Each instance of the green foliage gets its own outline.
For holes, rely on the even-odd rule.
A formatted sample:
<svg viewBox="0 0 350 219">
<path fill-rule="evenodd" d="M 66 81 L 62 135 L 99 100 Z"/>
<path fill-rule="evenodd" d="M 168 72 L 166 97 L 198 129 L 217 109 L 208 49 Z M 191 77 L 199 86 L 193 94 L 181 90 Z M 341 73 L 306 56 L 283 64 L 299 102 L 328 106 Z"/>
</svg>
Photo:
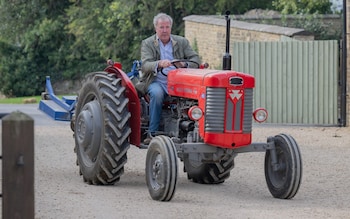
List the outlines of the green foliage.
<svg viewBox="0 0 350 219">
<path fill-rule="evenodd" d="M 268 9 L 272 8 L 272 5 L 271 0 L 262 0 L 256 1 L 249 0 L 245 1 L 239 0 L 217 0 L 214 7 L 220 9 L 218 10 L 219 14 L 224 14 L 225 11 L 228 10 L 233 14 L 242 14 L 252 9 Z"/>
<path fill-rule="evenodd" d="M 284 15 L 288 15 L 293 14 L 300 17 L 292 23 L 287 23 L 285 18 L 283 25 L 290 27 L 302 28 L 314 34 L 316 40 L 341 39 L 341 30 L 334 32 L 330 32 L 322 23 L 318 18 L 317 20 L 317 15 L 322 14 L 332 14 L 332 3 L 328 0 L 273 0 L 272 4 L 274 8 L 279 11 Z"/>
<path fill-rule="evenodd" d="M 45 88 L 45 76 L 49 75 L 56 79 L 61 77 L 62 73 L 66 67 L 65 65 L 69 50 L 70 37 L 64 32 L 65 24 L 64 14 L 59 14 L 64 12 L 64 7 L 69 7 L 68 0 L 59 2 L 53 1 L 34 0 L 29 2 L 17 0 L 11 1 L 0 1 L 0 19 L 6 22 L 0 23 L 0 38 L 1 42 L 0 53 L 1 60 L 0 69 L 0 85 L 1 91 L 8 96 L 28 96 L 40 94 Z"/>
<path fill-rule="evenodd" d="M 283 25 L 286 26 L 290 27 L 301 28 L 306 30 L 314 34 L 315 38 L 315 40 L 332 40 L 336 39 L 337 40 L 341 40 L 342 36 L 342 30 L 335 31 L 331 32 L 327 27 L 323 25 L 322 21 L 318 18 L 317 19 L 317 14 L 308 14 L 306 15 L 298 16 L 298 18 L 291 23 L 284 22 Z"/>
<path fill-rule="evenodd" d="M 122 63 L 125 73 L 130 70 L 133 60 L 140 58 L 140 47 L 142 39 L 154 34 L 153 17 L 160 12 L 165 12 L 174 18 L 173 33 L 183 35 L 184 31 L 183 17 L 193 14 L 203 15 L 208 14 L 223 14 L 227 9 L 233 14 L 243 13 L 254 8 L 272 8 L 271 0 L 161 0 L 51 0 L 0 0 L 0 91 L 9 96 L 30 96 L 40 94 L 45 88 L 45 76 L 50 76 L 53 81 L 64 79 L 77 79 L 89 72 L 103 70 L 106 59 L 111 58 Z"/>
<path fill-rule="evenodd" d="M 316 13 L 321 14 L 331 14 L 332 12 L 331 8 L 332 4 L 329 0 L 273 0 L 272 4 L 274 8 L 275 9 L 279 11 L 283 14 L 312 14 Z"/>
</svg>

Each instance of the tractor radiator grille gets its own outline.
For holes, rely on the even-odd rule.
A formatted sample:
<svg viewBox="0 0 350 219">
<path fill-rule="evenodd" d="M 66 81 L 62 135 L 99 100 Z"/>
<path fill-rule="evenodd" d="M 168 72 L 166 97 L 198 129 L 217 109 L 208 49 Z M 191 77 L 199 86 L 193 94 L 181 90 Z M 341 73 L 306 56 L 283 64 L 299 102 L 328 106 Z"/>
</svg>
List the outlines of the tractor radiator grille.
<svg viewBox="0 0 350 219">
<path fill-rule="evenodd" d="M 223 133 L 224 131 L 224 121 L 225 111 L 226 93 L 226 89 L 224 88 L 212 88 L 208 87 L 206 91 L 206 100 L 205 127 L 205 131 L 210 132 L 218 132 Z"/>
<path fill-rule="evenodd" d="M 252 122 L 253 100 L 253 89 L 244 89 L 244 97 L 239 99 L 234 102 L 229 98 L 227 98 L 226 92 L 226 88 L 212 88 L 208 87 L 206 97 L 206 103 L 205 132 L 213 132 L 222 133 L 226 131 L 232 132 L 233 131 L 241 131 L 241 129 L 243 133 L 250 133 L 252 129 Z M 226 118 L 226 124 L 225 121 L 225 116 Z M 244 111 L 242 115 L 242 110 Z"/>
<path fill-rule="evenodd" d="M 252 129 L 252 123 L 253 115 L 252 117 L 253 109 L 253 89 L 251 88 L 249 89 L 245 89 L 244 92 L 244 109 L 243 124 L 243 128 L 242 126 L 243 133 L 251 133 Z"/>
</svg>

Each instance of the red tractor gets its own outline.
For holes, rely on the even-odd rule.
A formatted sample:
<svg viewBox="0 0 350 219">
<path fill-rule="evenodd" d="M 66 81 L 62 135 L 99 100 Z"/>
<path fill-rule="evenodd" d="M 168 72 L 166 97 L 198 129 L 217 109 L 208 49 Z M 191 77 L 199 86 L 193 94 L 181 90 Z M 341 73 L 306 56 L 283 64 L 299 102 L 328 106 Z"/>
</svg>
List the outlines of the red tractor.
<svg viewBox="0 0 350 219">
<path fill-rule="evenodd" d="M 211 184 L 217 184 L 222 183 L 229 178 L 231 170 L 234 166 L 234 159 L 237 154 L 241 153 L 257 151 L 265 152 L 265 176 L 268 187 L 273 197 L 284 199 L 289 199 L 295 196 L 299 188 L 302 177 L 302 161 L 298 145 L 292 137 L 286 134 L 280 134 L 268 138 L 266 143 L 252 143 L 252 128 L 253 118 L 258 122 L 264 122 L 267 117 L 267 112 L 264 108 L 253 109 L 253 89 L 255 85 L 255 78 L 251 75 L 230 70 L 196 69 L 181 68 L 170 71 L 168 75 L 168 89 L 169 97 L 164 103 L 162 115 L 161 130 L 151 141 L 149 145 L 142 145 L 142 140 L 146 137 L 149 118 L 147 98 L 139 95 L 130 77 L 122 71 L 120 63 L 111 63 L 104 71 L 92 73 L 87 75 L 76 101 L 75 111 L 71 121 L 71 127 L 74 132 L 76 154 L 80 172 L 85 182 L 96 185 L 108 185 L 116 183 L 124 172 L 124 166 L 127 161 L 127 153 L 130 145 L 147 149 L 146 164 L 146 181 L 150 195 L 154 200 L 165 201 L 170 201 L 174 195 L 178 176 L 178 157 L 184 164 L 184 170 L 187 174 L 188 179 L 196 183 Z"/>
</svg>

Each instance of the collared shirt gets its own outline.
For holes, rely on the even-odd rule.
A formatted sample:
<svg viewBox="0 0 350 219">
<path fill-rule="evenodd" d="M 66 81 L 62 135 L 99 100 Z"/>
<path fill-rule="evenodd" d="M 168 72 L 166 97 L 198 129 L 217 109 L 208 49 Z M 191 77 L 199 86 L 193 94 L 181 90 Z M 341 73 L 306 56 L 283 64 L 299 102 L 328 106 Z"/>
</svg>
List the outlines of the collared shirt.
<svg viewBox="0 0 350 219">
<path fill-rule="evenodd" d="M 160 48 L 160 56 L 161 60 L 168 59 L 168 60 L 172 60 L 174 59 L 173 54 L 173 50 L 172 39 L 166 44 L 165 45 L 158 39 L 157 38 Z M 164 73 L 163 74 L 160 72 L 157 73 L 157 76 L 155 80 L 156 81 L 160 83 L 164 91 L 167 93 L 167 76 L 166 76 L 170 70 L 175 69 L 174 65 L 166 68 L 164 68 L 162 72 Z M 158 67 L 157 65 L 156 69 Z"/>
</svg>

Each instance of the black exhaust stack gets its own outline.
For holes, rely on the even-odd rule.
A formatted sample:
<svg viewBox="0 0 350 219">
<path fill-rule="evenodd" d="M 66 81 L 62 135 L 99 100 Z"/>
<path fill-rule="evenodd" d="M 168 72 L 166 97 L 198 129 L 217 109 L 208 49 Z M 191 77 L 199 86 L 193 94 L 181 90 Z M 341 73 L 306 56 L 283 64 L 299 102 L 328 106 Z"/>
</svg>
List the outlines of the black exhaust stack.
<svg viewBox="0 0 350 219">
<path fill-rule="evenodd" d="M 225 19 L 226 21 L 226 51 L 223 57 L 223 70 L 231 70 L 231 56 L 229 52 L 230 40 L 230 19 L 229 14 L 230 16 L 230 11 L 226 11 Z"/>
</svg>

